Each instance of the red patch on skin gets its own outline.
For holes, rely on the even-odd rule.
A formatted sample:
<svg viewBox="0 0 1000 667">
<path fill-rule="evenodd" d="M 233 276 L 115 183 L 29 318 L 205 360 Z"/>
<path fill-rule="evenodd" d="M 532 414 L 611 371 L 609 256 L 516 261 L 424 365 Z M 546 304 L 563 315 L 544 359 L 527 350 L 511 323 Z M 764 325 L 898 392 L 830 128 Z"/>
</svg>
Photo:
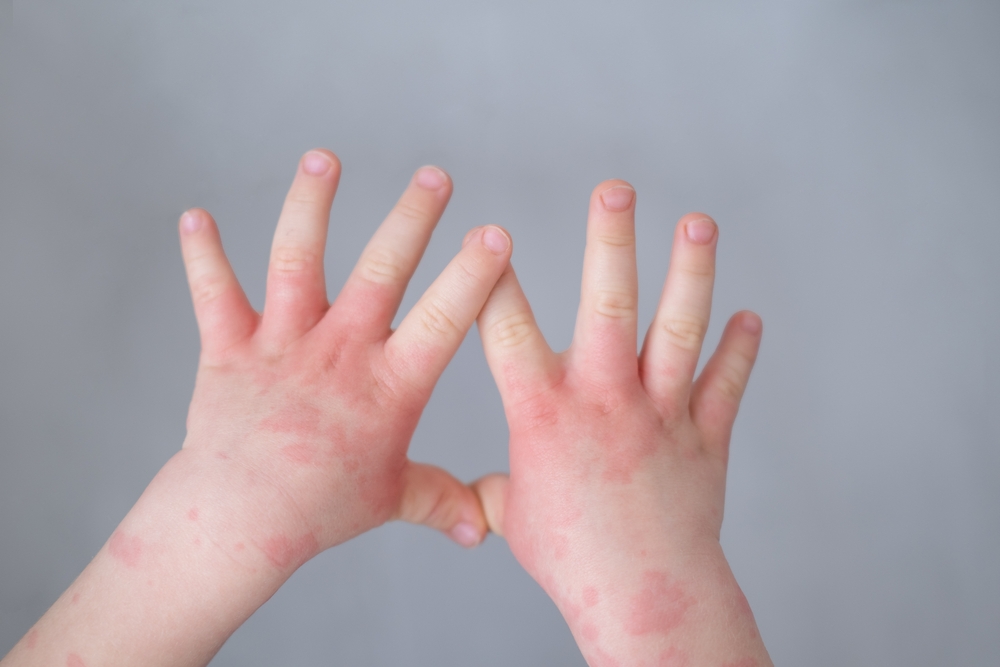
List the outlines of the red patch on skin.
<svg viewBox="0 0 1000 667">
<path fill-rule="evenodd" d="M 79 601 L 80 597 L 80 593 L 74 593 L 71 599 L 71 604 L 75 604 Z"/>
<path fill-rule="evenodd" d="M 284 535 L 277 535 L 266 540 L 262 546 L 262 550 L 267 558 L 276 568 L 285 569 L 291 566 L 299 566 L 319 551 L 319 546 L 317 540 L 311 533 L 307 534 L 293 541 Z"/>
<path fill-rule="evenodd" d="M 569 547 L 569 540 L 565 535 L 557 534 L 552 536 L 553 548 L 553 553 L 555 560 L 560 561 L 564 559 L 568 555 Z"/>
<path fill-rule="evenodd" d="M 74 653 L 72 653 L 67 656 L 66 667 L 86 667 L 85 663 L 79 655 Z"/>
<path fill-rule="evenodd" d="M 235 545 L 234 549 L 238 552 L 244 550 L 245 546 L 245 544 L 241 542 Z"/>
<path fill-rule="evenodd" d="M 657 660 L 656 667 L 687 667 L 689 663 L 688 656 L 683 652 L 675 647 L 671 647 L 661 653 Z"/>
<path fill-rule="evenodd" d="M 725 663 L 722 667 L 757 667 L 758 663 L 754 658 L 748 658 L 743 658 L 738 660 Z"/>
<path fill-rule="evenodd" d="M 192 507 L 187 513 L 187 518 L 192 521 L 197 521 L 199 517 L 199 511 L 197 507 Z"/>
<path fill-rule="evenodd" d="M 129 568 L 137 568 L 140 560 L 143 549 L 143 544 L 141 539 L 136 536 L 129 536 L 120 530 L 116 530 L 111 537 L 108 543 L 108 549 L 111 556 Z"/>
<path fill-rule="evenodd" d="M 593 647 L 587 654 L 587 661 L 590 667 L 620 667 L 621 663 L 602 649 L 598 647 Z"/>
<path fill-rule="evenodd" d="M 316 447 L 308 444 L 292 444 L 284 447 L 280 450 L 285 459 L 297 464 L 304 465 L 312 463 L 317 453 Z"/>
<path fill-rule="evenodd" d="M 597 640 L 599 636 L 599 629 L 593 623 L 585 623 L 581 630 L 581 637 L 588 642 L 593 642 Z"/>
<path fill-rule="evenodd" d="M 195 546 L 199 546 L 201 545 L 201 541 L 200 537 L 195 537 L 193 541 L 193 545 Z"/>
<path fill-rule="evenodd" d="M 38 639 L 38 630 L 33 628 L 28 633 L 25 638 L 25 642 L 28 649 L 33 649 L 36 647 Z"/>
<path fill-rule="evenodd" d="M 225 460 L 229 460 L 229 455 L 225 452 L 223 452 L 219 451 L 221 452 L 216 452 L 216 456 L 218 459 Z"/>
<path fill-rule="evenodd" d="M 263 430 L 279 433 L 289 433 L 304 436 L 312 436 L 316 434 L 323 414 L 317 407 L 305 404 L 300 404 L 287 407 L 275 412 L 260 422 L 259 427 Z"/>
<path fill-rule="evenodd" d="M 589 608 L 595 606 L 599 600 L 599 595 L 597 590 L 594 587 L 588 586 L 583 588 L 583 598 L 584 606 Z"/>
<path fill-rule="evenodd" d="M 665 572 L 648 571 L 643 574 L 643 590 L 631 599 L 629 616 L 626 623 L 626 630 L 630 635 L 637 636 L 653 633 L 668 634 L 680 625 L 687 610 L 696 602 L 686 594 L 678 583 L 670 579 Z"/>
</svg>

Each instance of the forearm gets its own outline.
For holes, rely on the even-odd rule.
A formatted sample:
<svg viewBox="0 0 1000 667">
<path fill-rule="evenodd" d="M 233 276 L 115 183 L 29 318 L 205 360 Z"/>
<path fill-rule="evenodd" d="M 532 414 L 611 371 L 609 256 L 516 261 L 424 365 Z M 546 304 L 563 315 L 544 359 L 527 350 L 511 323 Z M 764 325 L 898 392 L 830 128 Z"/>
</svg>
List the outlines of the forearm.
<svg viewBox="0 0 1000 667">
<path fill-rule="evenodd" d="M 761 639 L 749 605 L 721 552 L 709 549 L 682 559 L 651 558 L 649 552 L 631 554 L 632 560 L 624 573 L 616 568 L 601 575 L 602 566 L 594 567 L 586 585 L 558 593 L 558 604 L 591 667 L 646 665 L 661 667 L 692 667 L 699 665 L 726 667 L 766 667 L 772 664 Z"/>
<path fill-rule="evenodd" d="M 217 468 L 206 464 L 202 454 L 183 449 L 164 466 L 91 563 L 3 661 L 4 667 L 64 664 L 69 667 L 124 665 L 205 665 L 239 626 L 278 589 L 302 559 L 299 554 L 269 553 L 251 536 L 248 509 L 228 492 L 233 486 Z"/>
</svg>

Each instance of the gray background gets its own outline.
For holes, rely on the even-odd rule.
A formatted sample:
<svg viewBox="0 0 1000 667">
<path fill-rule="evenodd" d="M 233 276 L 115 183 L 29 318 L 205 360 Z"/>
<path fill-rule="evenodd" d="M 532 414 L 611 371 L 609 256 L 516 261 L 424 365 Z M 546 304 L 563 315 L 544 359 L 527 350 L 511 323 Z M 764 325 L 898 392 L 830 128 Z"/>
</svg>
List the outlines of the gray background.
<svg viewBox="0 0 1000 667">
<path fill-rule="evenodd" d="M 712 346 L 729 312 L 751 307 L 766 321 L 763 348 L 734 435 L 724 545 L 776 662 L 785 665 L 987 665 L 1000 654 L 1000 357 L 996 346 L 1000 329 L 1000 2 L 847 2 L 681 3 L 647 2 L 17 2 L 2 2 L 0 130 L 0 654 L 6 651 L 83 568 L 181 440 L 199 349 L 176 237 L 176 218 L 187 206 L 204 206 L 217 215 L 229 255 L 255 306 L 261 306 L 270 235 L 299 154 L 313 146 L 331 147 L 345 164 L 328 251 L 328 279 L 333 292 L 417 165 L 439 163 L 455 177 L 455 195 L 407 297 L 407 307 L 445 264 L 470 226 L 492 222 L 512 230 L 517 268 L 544 330 L 557 349 L 569 344 L 576 307 L 588 192 L 601 178 L 626 177 L 637 187 L 642 317 L 648 322 L 665 272 L 673 222 L 689 209 L 710 212 L 722 226 Z M 469 554 L 429 530 L 391 524 L 313 559 L 230 640 L 213 664 L 583 665 L 560 615 L 497 538 Z M 507 428 L 474 331 L 438 386 L 412 444 L 413 457 L 443 464 L 467 479 L 504 466 Z"/>
</svg>

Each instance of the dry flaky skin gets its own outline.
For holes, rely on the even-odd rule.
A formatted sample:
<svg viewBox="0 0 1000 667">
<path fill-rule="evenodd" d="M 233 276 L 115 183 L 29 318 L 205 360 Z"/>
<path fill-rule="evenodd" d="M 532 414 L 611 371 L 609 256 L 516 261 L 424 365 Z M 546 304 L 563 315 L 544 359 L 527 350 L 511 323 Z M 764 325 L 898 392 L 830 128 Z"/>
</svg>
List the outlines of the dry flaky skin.
<svg viewBox="0 0 1000 667">
<path fill-rule="evenodd" d="M 459 345 L 508 262 L 511 250 L 507 233 L 493 226 L 472 230 L 459 253 L 394 332 L 389 328 L 405 289 L 452 191 L 448 176 L 434 167 L 421 169 L 376 234 L 332 307 L 327 302 L 322 262 L 330 208 L 341 170 L 334 154 L 316 150 L 304 155 L 275 232 L 263 315 L 253 312 L 225 257 L 215 223 L 206 212 L 195 209 L 181 217 L 181 243 L 202 339 L 202 352 L 184 447 L 163 467 L 90 565 L 2 662 L 5 667 L 28 665 L 106 666 L 115 665 L 205 665 L 231 633 L 303 563 L 317 553 L 394 518 L 425 524 L 446 532 L 467 547 L 479 542 L 487 530 L 475 493 L 442 470 L 407 460 L 408 443 L 437 378 Z"/>
<path fill-rule="evenodd" d="M 626 182 L 608 181 L 597 187 L 591 200 L 581 300 L 573 344 L 567 352 L 555 355 L 543 340 L 511 267 L 502 275 L 478 320 L 487 358 L 502 395 L 510 429 L 510 476 L 485 477 L 476 484 L 492 529 L 506 537 L 515 556 L 559 606 L 591 667 L 763 667 L 771 664 L 749 607 L 719 546 L 730 433 L 760 343 L 761 321 L 749 311 L 732 316 L 718 349 L 696 382 L 694 375 L 711 308 L 717 228 L 703 213 L 686 215 L 677 226 L 667 283 L 641 355 L 636 354 L 637 283 L 634 241 L 634 192 Z"/>
</svg>

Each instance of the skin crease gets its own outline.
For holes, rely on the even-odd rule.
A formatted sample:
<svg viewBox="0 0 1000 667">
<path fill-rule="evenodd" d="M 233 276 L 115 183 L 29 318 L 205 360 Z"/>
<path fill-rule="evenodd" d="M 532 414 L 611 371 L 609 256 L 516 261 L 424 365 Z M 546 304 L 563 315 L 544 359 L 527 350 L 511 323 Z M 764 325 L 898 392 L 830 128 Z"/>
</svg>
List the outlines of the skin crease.
<svg viewBox="0 0 1000 667">
<path fill-rule="evenodd" d="M 580 308 L 572 347 L 560 354 L 552 353 L 539 330 L 511 267 L 500 279 L 478 320 L 484 349 L 502 397 L 510 431 L 510 476 L 490 475 L 475 484 L 493 531 L 503 534 L 517 559 L 558 605 L 591 667 L 652 667 L 698 665 L 771 665 L 748 606 L 719 545 L 730 433 L 760 343 L 761 319 L 746 311 L 732 317 L 715 354 L 696 381 L 694 377 L 711 306 L 718 227 L 705 214 L 688 214 L 678 224 L 664 293 L 640 355 L 636 352 L 638 283 L 635 261 L 634 190 L 622 180 L 599 184 L 591 197 Z"/>
<path fill-rule="evenodd" d="M 180 220 L 181 244 L 201 336 L 202 350 L 182 449 L 165 464 L 95 558 L 68 590 L 0 663 L 5 667 L 60 664 L 129 665 L 205 665 L 228 638 L 300 565 L 318 553 L 394 518 L 425 524 L 470 547 L 482 540 L 488 528 L 475 492 L 441 469 L 408 460 L 409 441 L 436 381 L 461 342 L 509 260 L 512 242 L 505 231 L 492 225 L 471 231 L 454 259 L 393 332 L 391 325 L 409 281 L 452 192 L 449 176 L 433 166 L 418 170 L 398 203 L 375 234 L 338 297 L 329 304 L 322 264 L 330 210 L 340 173 L 340 161 L 329 151 L 314 150 L 303 156 L 275 231 L 263 314 L 252 310 L 223 252 L 218 229 L 207 212 L 192 208 Z"/>
</svg>

